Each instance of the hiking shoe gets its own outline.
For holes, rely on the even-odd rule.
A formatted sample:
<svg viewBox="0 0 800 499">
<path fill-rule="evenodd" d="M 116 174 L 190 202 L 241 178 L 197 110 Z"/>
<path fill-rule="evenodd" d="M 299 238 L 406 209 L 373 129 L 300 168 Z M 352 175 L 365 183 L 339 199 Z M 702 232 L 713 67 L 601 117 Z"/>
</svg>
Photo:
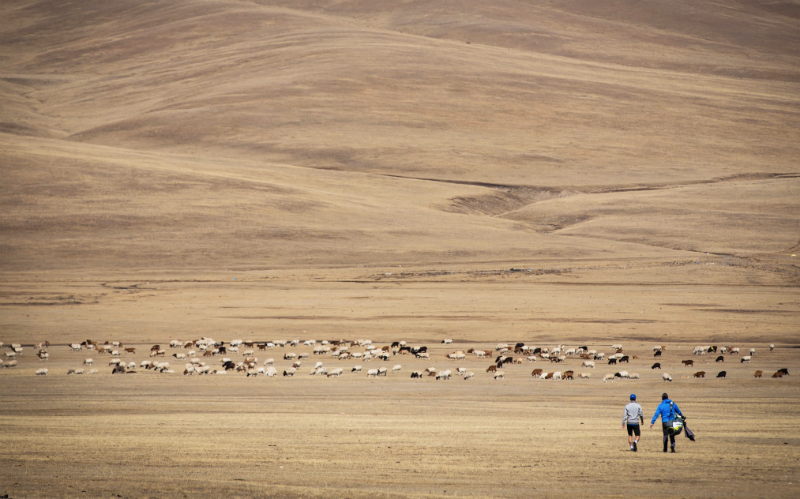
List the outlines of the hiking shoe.
<svg viewBox="0 0 800 499">
<path fill-rule="evenodd" d="M 634 442 L 632 448 L 633 452 L 637 452 L 637 444 L 638 443 Z"/>
<path fill-rule="evenodd" d="M 671 447 L 671 453 L 676 453 L 675 447 Z"/>
</svg>

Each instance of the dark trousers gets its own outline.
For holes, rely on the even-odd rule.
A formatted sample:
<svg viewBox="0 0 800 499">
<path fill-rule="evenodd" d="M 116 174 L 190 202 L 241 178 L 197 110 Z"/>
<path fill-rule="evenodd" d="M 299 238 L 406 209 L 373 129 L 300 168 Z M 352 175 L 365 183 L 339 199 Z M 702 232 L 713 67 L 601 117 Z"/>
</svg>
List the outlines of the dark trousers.
<svg viewBox="0 0 800 499">
<path fill-rule="evenodd" d="M 666 452 L 667 448 L 668 439 L 672 447 L 675 447 L 675 436 L 669 434 L 669 429 L 671 425 L 666 423 L 662 423 L 663 439 L 664 449 Z"/>
</svg>

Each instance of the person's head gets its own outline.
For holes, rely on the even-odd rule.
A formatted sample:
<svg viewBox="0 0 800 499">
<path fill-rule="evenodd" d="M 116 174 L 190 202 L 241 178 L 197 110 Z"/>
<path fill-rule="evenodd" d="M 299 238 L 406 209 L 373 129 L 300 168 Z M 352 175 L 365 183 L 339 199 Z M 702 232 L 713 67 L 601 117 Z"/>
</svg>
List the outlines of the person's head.
<svg viewBox="0 0 800 499">
<path fill-rule="evenodd" d="M 630 396 L 630 400 L 632 401 L 636 401 L 636 396 L 635 394 L 631 394 Z"/>
<path fill-rule="evenodd" d="M 667 393 L 663 393 L 662 396 L 662 400 L 667 400 L 669 398 Z"/>
</svg>

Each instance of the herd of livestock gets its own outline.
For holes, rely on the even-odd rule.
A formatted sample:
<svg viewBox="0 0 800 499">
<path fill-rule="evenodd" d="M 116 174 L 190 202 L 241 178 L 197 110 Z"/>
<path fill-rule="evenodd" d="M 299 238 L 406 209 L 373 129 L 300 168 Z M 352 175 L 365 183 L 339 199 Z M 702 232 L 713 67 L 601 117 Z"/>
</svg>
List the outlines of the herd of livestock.
<svg viewBox="0 0 800 499">
<path fill-rule="evenodd" d="M 260 366 L 255 352 L 290 347 L 309 347 L 315 358 L 330 356 L 334 359 L 369 362 L 375 359 L 387 361 L 394 356 L 413 356 L 418 359 L 431 359 L 427 346 L 409 346 L 404 340 L 378 347 L 369 340 L 334 340 L 318 342 L 314 340 L 280 340 L 260 342 L 240 340 L 233 340 L 227 343 L 204 337 L 196 340 L 187 341 L 171 340 L 167 348 L 178 351 L 171 354 L 173 361 L 183 363 L 183 375 L 225 374 L 230 371 L 244 374 L 248 377 L 260 376 L 273 377 L 279 375 L 274 358 L 268 358 Z M 451 361 L 465 361 L 469 355 L 479 359 L 497 357 L 485 371 L 496 379 L 505 379 L 504 365 L 531 362 L 548 362 L 557 366 L 566 363 L 568 359 L 580 359 L 582 369 L 594 369 L 597 362 L 607 361 L 607 365 L 618 365 L 639 359 L 638 355 L 626 355 L 621 344 L 611 345 L 614 352 L 606 359 L 605 353 L 585 346 L 570 347 L 559 345 L 551 348 L 530 346 L 520 342 L 512 346 L 504 343 L 498 344 L 491 350 L 468 349 L 448 353 L 444 357 Z M 122 355 L 136 355 L 136 347 L 126 346 L 117 341 L 100 343 L 91 340 L 69 345 L 70 350 L 77 352 L 87 351 L 110 356 L 111 374 L 132 374 L 142 369 L 163 373 L 177 372 L 169 362 L 158 360 L 167 357 L 167 349 L 158 344 L 149 349 L 149 359 L 140 362 L 124 361 Z M 450 379 L 454 374 L 468 380 L 474 378 L 475 373 L 464 367 L 441 370 L 430 366 L 422 371 L 412 371 L 411 378 L 433 377 L 438 380 Z M 591 373 L 571 370 L 555 371 L 537 368 L 530 373 L 532 378 L 551 380 L 588 379 Z M 740 354 L 740 348 L 725 346 L 698 346 L 693 349 L 693 355 L 717 354 L 715 363 L 725 362 L 725 355 Z M 295 376 L 310 354 L 286 352 L 282 359 L 291 363 L 281 372 L 284 377 Z M 22 356 L 24 349 L 20 343 L 6 346 L 5 359 L 0 359 L 0 367 L 13 368 L 17 366 L 17 356 Z M 339 367 L 329 369 L 320 361 L 315 361 L 308 374 L 335 377 L 341 377 L 345 370 Z M 81 365 L 67 370 L 68 375 L 97 374 L 93 359 L 86 357 Z M 603 382 L 625 379 L 641 379 L 639 374 L 621 370 L 603 376 Z M 377 377 L 402 371 L 402 366 L 398 364 L 391 368 L 383 367 L 366 370 L 368 377 Z M 40 362 L 48 360 L 50 343 L 45 342 L 32 345 Z M 667 347 L 660 345 L 653 348 L 653 357 L 659 361 L 666 355 Z M 749 355 L 741 357 L 740 363 L 749 363 L 755 355 L 755 349 L 749 348 Z M 771 376 L 778 378 L 789 375 L 787 368 L 781 368 Z M 363 373 L 362 365 L 356 365 L 347 370 L 352 373 Z M 693 367 L 694 359 L 682 360 L 683 367 Z M 35 375 L 48 375 L 47 367 L 35 370 Z M 691 376 L 704 379 L 706 371 L 697 371 Z M 650 369 L 661 369 L 661 362 L 654 362 Z M 672 381 L 670 374 L 662 373 L 663 381 Z M 722 370 L 715 377 L 726 378 L 727 371 Z M 242 360 L 234 361 L 229 355 L 242 355 Z M 753 376 L 761 378 L 764 372 L 758 369 Z M 445 345 L 452 345 L 452 340 L 446 339 L 441 342 Z M 770 352 L 774 350 L 774 345 L 769 345 Z"/>
</svg>

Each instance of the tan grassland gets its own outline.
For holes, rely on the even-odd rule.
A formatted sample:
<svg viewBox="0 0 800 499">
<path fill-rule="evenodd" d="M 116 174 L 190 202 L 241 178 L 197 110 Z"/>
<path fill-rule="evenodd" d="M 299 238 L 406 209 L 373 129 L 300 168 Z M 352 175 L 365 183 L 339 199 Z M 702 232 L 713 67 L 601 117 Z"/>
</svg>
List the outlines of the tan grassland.
<svg viewBox="0 0 800 499">
<path fill-rule="evenodd" d="M 337 1 L 297 0 L 43 1 L 0 1 L 0 343 L 24 345 L 16 368 L 0 368 L 0 496 L 19 497 L 666 497 L 798 497 L 800 486 L 800 263 L 800 87 L 800 2 L 767 0 Z M 294 377 L 182 376 L 183 361 L 166 357 L 176 372 L 112 375 L 108 355 L 71 351 L 68 344 L 89 339 L 136 346 L 125 362 L 147 361 L 150 346 L 205 336 L 219 340 L 370 339 L 378 346 L 401 340 L 430 347 L 430 361 L 402 355 L 370 363 L 311 356 Z M 541 360 L 506 367 L 503 381 L 485 372 L 493 359 L 446 360 L 447 352 L 519 342 L 539 346 L 589 346 L 610 355 L 613 342 L 639 358 L 626 365 L 585 369 L 572 357 L 557 367 Z M 698 441 L 679 437 L 677 454 L 662 454 L 660 428 L 644 429 L 640 452 L 629 452 L 620 416 L 630 393 L 638 394 L 648 423 L 664 390 L 681 406 Z M 430 368 L 474 371 L 474 380 L 410 379 L 410 371 Z M 534 368 L 591 372 L 591 378 L 559 381 L 531 379 Z M 691 356 L 696 345 L 737 345 L 741 355 Z M 341 379 L 307 375 L 316 360 L 346 370 Z M 284 352 L 311 352 L 300 346 L 257 353 L 260 365 L 270 356 L 282 372 Z M 403 371 L 368 380 L 365 370 L 397 364 Z M 603 375 L 625 369 L 642 378 L 602 383 Z M 654 345 L 667 345 L 660 371 L 651 369 Z M 97 375 L 66 375 L 93 357 Z M 50 341 L 47 362 L 36 359 L 34 343 Z M 751 363 L 739 362 L 751 347 L 757 349 Z M 791 375 L 770 378 L 781 367 Z"/>
</svg>

